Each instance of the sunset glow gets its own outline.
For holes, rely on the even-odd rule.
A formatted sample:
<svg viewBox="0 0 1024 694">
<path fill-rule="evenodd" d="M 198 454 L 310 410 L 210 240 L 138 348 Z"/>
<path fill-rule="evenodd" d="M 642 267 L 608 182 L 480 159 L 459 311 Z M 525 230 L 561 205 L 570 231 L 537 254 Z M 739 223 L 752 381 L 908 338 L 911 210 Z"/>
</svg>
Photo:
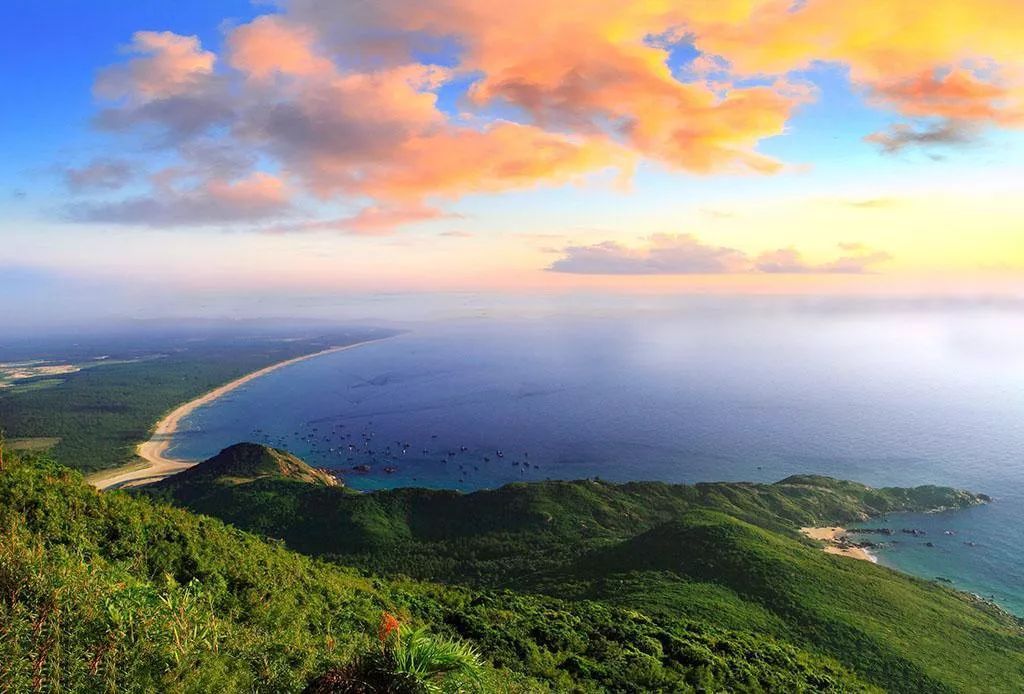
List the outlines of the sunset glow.
<svg viewBox="0 0 1024 694">
<path fill-rule="evenodd" d="M 856 3 L 780 0 L 518 3 L 486 1 L 343 3 L 295 0 L 271 5 L 184 3 L 180 11 L 123 7 L 113 3 L 36 12 L 31 20 L 9 7 L 16 37 L 3 64 L 11 102 L 1 174 L 8 189 L 0 261 L 8 270 L 89 281 L 143 281 L 169 287 L 304 291 L 557 290 L 820 292 L 1016 291 L 1024 266 L 1021 198 L 1024 100 L 1024 6 L 1014 0 L 872 0 Z M 28 38 L 44 24 L 57 44 L 84 23 L 96 26 L 95 39 L 55 47 Z"/>
</svg>

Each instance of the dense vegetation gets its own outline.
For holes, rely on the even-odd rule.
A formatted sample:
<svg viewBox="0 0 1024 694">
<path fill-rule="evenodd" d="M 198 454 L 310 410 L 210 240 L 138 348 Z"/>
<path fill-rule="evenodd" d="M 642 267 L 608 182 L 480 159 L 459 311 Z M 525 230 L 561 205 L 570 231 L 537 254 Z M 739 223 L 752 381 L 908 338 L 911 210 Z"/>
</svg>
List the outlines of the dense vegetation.
<svg viewBox="0 0 1024 694">
<path fill-rule="evenodd" d="M 800 526 L 840 523 L 893 511 L 953 508 L 979 503 L 986 498 L 946 488 L 878 489 L 816 476 L 794 476 L 775 484 L 700 484 L 691 486 L 656 483 L 609 484 L 593 481 L 518 484 L 471 494 L 413 489 L 357 494 L 343 488 L 308 485 L 285 476 L 261 475 L 247 478 L 240 470 L 218 468 L 221 476 L 207 476 L 204 485 L 188 484 L 184 474 L 153 486 L 144 493 L 225 519 L 235 525 L 282 540 L 294 549 L 376 573 L 534 595 L 632 610 L 648 618 L 706 625 L 754 634 L 838 660 L 865 680 L 891 691 L 1011 691 L 1024 677 L 1024 636 L 1020 622 L 987 604 L 936 583 L 915 579 L 868 563 L 826 555 L 796 531 Z"/>
<path fill-rule="evenodd" d="M 479 590 L 421 582 L 390 575 L 376 577 L 306 557 L 216 520 L 119 492 L 96 492 L 77 473 L 24 453 L 21 459 L 7 452 L 0 475 L 0 691 L 299 691 L 311 683 L 328 687 L 317 691 L 345 691 L 346 677 L 380 649 L 377 630 L 385 610 L 436 644 L 463 645 L 449 652 L 478 653 L 484 665 L 478 676 L 482 691 L 872 691 L 863 678 L 831 660 L 768 635 L 673 617 L 654 617 L 599 601 L 562 599 L 522 592 Z M 393 691 L 421 691 L 405 680 L 395 681 Z"/>
<path fill-rule="evenodd" d="M 284 339 L 276 335 L 188 336 L 164 337 L 152 348 L 120 348 L 116 345 L 97 344 L 89 351 L 64 349 L 60 354 L 83 360 L 112 354 L 111 363 L 60 376 L 62 382 L 45 388 L 35 388 L 45 377 L 23 381 L 16 387 L 0 390 L 0 431 L 10 438 L 58 438 L 52 454 L 60 463 L 87 472 L 131 462 L 136 444 L 146 439 L 155 422 L 169 410 L 220 385 L 271 364 L 338 345 L 386 334 L 381 331 L 354 329 L 299 339 Z"/>
</svg>

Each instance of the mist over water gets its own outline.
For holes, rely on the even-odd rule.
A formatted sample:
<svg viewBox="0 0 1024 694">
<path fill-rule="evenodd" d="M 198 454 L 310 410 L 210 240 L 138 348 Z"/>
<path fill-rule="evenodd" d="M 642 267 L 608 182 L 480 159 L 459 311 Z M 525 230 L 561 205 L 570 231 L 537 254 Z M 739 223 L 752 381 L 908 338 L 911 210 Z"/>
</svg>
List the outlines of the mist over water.
<svg viewBox="0 0 1024 694">
<path fill-rule="evenodd" d="M 927 530 L 927 537 L 905 539 L 880 553 L 882 562 L 928 577 L 942 576 L 1024 614 L 1024 462 L 1024 323 L 1019 312 L 1000 310 L 887 310 L 717 311 L 712 305 L 703 310 L 658 312 L 597 318 L 550 314 L 522 320 L 466 319 L 417 326 L 396 338 L 304 362 L 276 371 L 193 413 L 176 439 L 170 455 L 199 460 L 241 440 L 261 441 L 291 451 L 315 465 L 339 469 L 350 487 L 366 490 L 409 485 L 470 490 L 517 481 L 585 478 L 687 482 L 722 480 L 774 481 L 796 473 L 818 473 L 880 485 L 948 484 L 993 495 L 994 504 L 960 513 L 889 521 Z"/>
</svg>

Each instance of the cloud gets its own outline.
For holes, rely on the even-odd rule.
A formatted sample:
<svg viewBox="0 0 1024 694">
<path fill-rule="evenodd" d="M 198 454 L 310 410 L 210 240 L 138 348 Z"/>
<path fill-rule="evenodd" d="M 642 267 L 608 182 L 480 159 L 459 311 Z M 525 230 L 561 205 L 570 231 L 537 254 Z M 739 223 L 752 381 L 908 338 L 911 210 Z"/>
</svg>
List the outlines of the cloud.
<svg viewBox="0 0 1024 694">
<path fill-rule="evenodd" d="M 162 99 L 191 92 L 207 78 L 212 75 L 215 61 L 214 53 L 202 49 L 197 36 L 184 36 L 168 32 L 139 31 L 133 35 L 131 44 L 124 48 L 125 52 L 138 56 L 124 63 L 109 67 L 99 73 L 94 88 L 95 93 L 102 98 L 109 100 L 123 99 L 138 103 Z"/>
<path fill-rule="evenodd" d="M 324 42 L 330 43 L 342 58 L 356 61 L 368 52 L 399 63 L 413 58 L 426 40 L 454 39 L 460 47 L 459 70 L 479 77 L 468 92 L 468 105 L 479 109 L 512 106 L 526 122 L 548 130 L 616 140 L 637 154 L 676 168 L 699 173 L 728 170 L 774 172 L 781 164 L 756 150 L 761 140 L 781 134 L 792 111 L 811 97 L 810 89 L 781 77 L 769 86 L 746 86 L 702 79 L 680 81 L 667 65 L 674 44 L 683 38 L 671 32 L 685 14 L 624 0 L 585 0 L 560 7 L 534 0 L 511 4 L 492 1 L 456 0 L 412 6 L 401 0 L 383 0 L 359 5 L 299 1 L 289 5 L 293 19 L 317 28 Z M 378 50 L 367 44 L 382 36 Z"/>
<path fill-rule="evenodd" d="M 971 124 L 959 121 L 945 121 L 936 124 L 917 127 L 906 124 L 897 124 L 886 130 L 870 134 L 863 139 L 877 146 L 886 154 L 897 154 L 912 146 L 933 147 L 967 146 L 976 140 L 977 129 Z"/>
<path fill-rule="evenodd" d="M 125 52 L 134 56 L 124 63 L 111 66 L 99 72 L 94 85 L 94 94 L 107 105 L 92 120 L 99 129 L 114 132 L 130 132 L 139 128 L 152 128 L 160 136 L 162 145 L 173 147 L 184 139 L 202 134 L 215 126 L 228 124 L 234 115 L 229 83 L 214 74 L 216 54 L 202 49 L 199 38 L 166 32 L 136 31 Z"/>
<path fill-rule="evenodd" d="M 114 190 L 123 187 L 136 175 L 133 166 L 125 160 L 108 158 L 99 158 L 82 167 L 72 167 L 65 169 L 62 173 L 65 183 L 69 189 L 75 192 L 98 189 Z"/>
<path fill-rule="evenodd" d="M 849 200 L 843 202 L 846 206 L 863 209 L 879 209 L 892 207 L 899 204 L 899 200 L 895 198 L 881 197 L 883 198 L 871 198 L 856 200 Z M 840 244 L 844 247 L 850 244 Z"/>
<path fill-rule="evenodd" d="M 872 270 L 875 266 L 891 259 L 890 255 L 884 252 L 869 250 L 861 244 L 842 243 L 838 245 L 846 254 L 834 260 L 817 264 L 807 262 L 797 250 L 790 248 L 771 251 L 756 256 L 753 267 L 755 271 L 772 274 L 863 274 Z"/>
<path fill-rule="evenodd" d="M 572 246 L 565 249 L 563 257 L 555 261 L 548 269 L 555 272 L 586 274 L 630 275 L 635 274 L 724 274 L 744 271 L 749 263 L 747 256 L 735 249 L 705 245 L 690 234 L 675 235 L 656 235 L 651 238 L 648 247 L 641 249 L 630 249 L 616 242 L 609 241 L 589 246 Z"/>
<path fill-rule="evenodd" d="M 830 0 L 679 0 L 673 3 L 600 0 L 555 4 L 543 1 L 451 0 L 423 3 L 389 0 L 366 3 L 290 0 L 278 11 L 226 29 L 222 50 L 210 51 L 194 36 L 141 30 L 132 37 L 123 61 L 99 72 L 94 90 L 103 107 L 93 120 L 99 128 L 125 135 L 125 147 L 142 145 L 185 168 L 202 165 L 195 144 L 215 142 L 226 158 L 247 164 L 206 174 L 208 178 L 235 184 L 264 169 L 284 172 L 295 194 L 374 210 L 439 207 L 463 196 L 585 181 L 594 173 L 613 169 L 626 178 L 641 160 L 694 175 L 722 173 L 773 174 L 788 164 L 760 150 L 764 140 L 784 134 L 796 110 L 817 97 L 802 71 L 822 63 L 840 67 L 870 105 L 891 111 L 908 122 L 866 138 L 889 154 L 913 145 L 960 145 L 994 127 L 1024 127 L 1024 4 L 1016 0 L 862 0 L 856 3 Z M 163 205 L 124 200 L 123 205 L 171 219 Z M 461 96 L 458 115 L 439 105 L 439 93 L 447 97 Z M 680 46 L 697 55 L 689 65 L 672 64 Z M 393 227 L 404 223 L 402 215 L 392 215 Z M 433 65 L 424 55 L 443 55 Z"/>
<path fill-rule="evenodd" d="M 1019 119 L 1022 114 L 1004 110 L 1005 102 L 1012 96 L 1009 88 L 993 79 L 986 79 L 966 68 L 953 68 L 942 70 L 929 69 L 917 74 L 876 83 L 871 87 L 874 98 L 891 105 L 903 115 L 921 117 L 937 117 L 960 121 L 1011 121 Z"/>
<path fill-rule="evenodd" d="M 193 95 L 182 94 L 129 106 L 101 110 L 92 121 L 98 129 L 115 133 L 127 133 L 147 128 L 156 133 L 157 144 L 171 149 L 189 138 L 200 136 L 208 132 L 216 126 L 222 126 L 230 124 L 235 115 L 227 96 L 212 91 Z"/>
<path fill-rule="evenodd" d="M 314 220 L 281 224 L 265 229 L 265 232 L 278 234 L 317 231 L 331 231 L 360 236 L 376 236 L 389 235 L 396 227 L 442 219 L 460 218 L 458 215 L 427 206 L 414 204 L 413 205 L 384 207 L 374 206 L 363 208 L 353 215 L 339 218 Z"/>
<path fill-rule="evenodd" d="M 1016 0 L 928 0 L 861 0 L 854 2 L 807 0 L 796 6 L 785 0 L 756 2 L 724 1 L 720 17 L 695 17 L 682 22 L 698 50 L 726 58 L 732 74 L 753 76 L 783 74 L 827 63 L 841 68 L 871 106 L 895 112 L 910 122 L 865 138 L 890 155 L 912 146 L 963 145 L 983 137 L 990 128 L 1024 128 L 1024 56 L 1019 49 L 1024 41 L 1024 4 Z"/>
<path fill-rule="evenodd" d="M 732 211 L 712 208 L 701 208 L 700 213 L 713 219 L 727 219 L 736 217 L 736 213 Z"/>
<path fill-rule="evenodd" d="M 810 263 L 795 249 L 780 249 L 766 252 L 754 257 L 734 248 L 708 244 L 689 234 L 660 234 L 650 237 L 645 247 L 633 248 L 611 241 L 585 246 L 570 246 L 562 250 L 562 256 L 546 269 L 551 272 L 602 275 L 653 275 L 740 274 L 760 273 L 777 274 L 862 274 L 890 258 L 888 254 L 871 250 L 859 245 L 845 244 L 841 247 L 845 254 L 837 259 L 823 263 Z"/>
<path fill-rule="evenodd" d="M 283 182 L 273 175 L 257 172 L 243 179 L 235 181 L 211 179 L 185 189 L 174 187 L 159 188 L 150 194 L 111 202 L 76 203 L 65 208 L 66 217 L 74 221 L 89 223 L 103 223 L 165 227 L 199 225 L 222 225 L 245 221 L 252 221 L 285 214 L 291 210 L 288 193 Z"/>
<path fill-rule="evenodd" d="M 251 23 L 242 25 L 230 33 L 228 41 L 232 65 L 252 78 L 260 80 L 282 75 L 305 76 L 331 74 L 334 68 L 332 61 L 320 55 L 314 45 L 317 40 L 316 32 L 310 27 L 291 23 L 279 15 L 257 17 Z"/>
</svg>

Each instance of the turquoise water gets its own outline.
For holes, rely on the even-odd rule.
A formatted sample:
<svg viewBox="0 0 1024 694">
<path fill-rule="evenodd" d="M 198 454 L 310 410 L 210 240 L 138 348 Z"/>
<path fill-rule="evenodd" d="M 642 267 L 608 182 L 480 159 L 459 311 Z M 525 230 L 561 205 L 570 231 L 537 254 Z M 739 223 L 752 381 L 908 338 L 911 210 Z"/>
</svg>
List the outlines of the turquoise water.
<svg viewBox="0 0 1024 694">
<path fill-rule="evenodd" d="M 925 530 L 928 536 L 906 537 L 879 552 L 881 562 L 929 578 L 940 576 L 1024 615 L 1024 455 L 1024 330 L 1020 316 L 1007 311 L 934 311 L 926 313 L 794 311 L 674 312 L 600 319 L 562 317 L 514 321 L 479 319 L 418 326 L 393 339 L 295 364 L 260 378 L 187 418 L 170 454 L 199 460 L 240 439 L 261 441 L 292 451 L 313 464 L 340 469 L 348 485 L 365 490 L 410 485 L 471 490 L 514 481 L 598 477 L 611 480 L 652 479 L 679 482 L 718 480 L 774 481 L 795 473 L 819 473 L 881 485 L 950 484 L 993 495 L 994 503 L 961 513 L 889 520 Z"/>
</svg>

